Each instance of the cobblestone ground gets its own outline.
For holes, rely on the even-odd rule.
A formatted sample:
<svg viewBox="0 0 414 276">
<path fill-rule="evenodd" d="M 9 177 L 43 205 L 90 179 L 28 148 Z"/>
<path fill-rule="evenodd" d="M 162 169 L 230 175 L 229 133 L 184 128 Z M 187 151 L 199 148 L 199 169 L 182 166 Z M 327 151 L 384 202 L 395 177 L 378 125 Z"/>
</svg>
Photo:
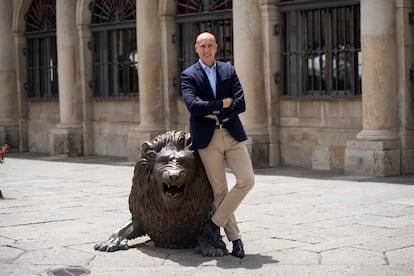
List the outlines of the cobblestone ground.
<svg viewBox="0 0 414 276">
<path fill-rule="evenodd" d="M 207 258 L 197 255 L 191 250 L 160 249 L 151 246 L 146 236 L 130 241 L 130 249 L 111 253 L 97 252 L 92 248 L 95 243 L 105 239 L 116 229 L 129 219 L 128 200 L 134 164 L 126 162 L 118 158 L 91 158 L 64 159 L 16 154 L 8 154 L 5 164 L 0 165 L 0 188 L 5 198 L 0 201 L 0 275 L 215 275 L 414 275 L 414 176 L 379 178 L 345 176 L 340 173 L 318 171 L 281 167 L 256 171 L 256 185 L 236 212 L 247 256 L 242 260 L 229 256 L 218 258 Z M 234 183 L 234 178 L 229 174 L 229 183 Z"/>
</svg>

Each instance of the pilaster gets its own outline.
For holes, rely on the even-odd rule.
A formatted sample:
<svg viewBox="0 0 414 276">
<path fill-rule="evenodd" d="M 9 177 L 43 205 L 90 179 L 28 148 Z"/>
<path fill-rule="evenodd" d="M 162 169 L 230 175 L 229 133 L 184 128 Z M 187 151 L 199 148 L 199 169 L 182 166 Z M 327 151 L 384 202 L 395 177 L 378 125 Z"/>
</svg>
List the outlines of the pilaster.
<svg viewBox="0 0 414 276">
<path fill-rule="evenodd" d="M 55 128 L 51 129 L 50 134 L 50 143 L 49 147 L 51 155 L 56 155 L 70 157 L 82 156 L 84 151 L 83 146 L 83 130 L 82 126 L 78 125 L 70 126 L 66 125 L 64 126 L 58 126 Z"/>
<path fill-rule="evenodd" d="M 89 48 L 89 45 L 92 39 L 92 34 L 89 26 L 85 25 L 77 25 L 77 33 L 79 41 L 79 77 L 80 109 L 83 132 L 83 145 L 84 155 L 88 155 L 93 154 L 94 143 L 93 126 L 94 107 L 93 102 L 93 92 L 88 82 L 93 79 L 92 60 L 92 52 Z"/>
<path fill-rule="evenodd" d="M 414 103 L 414 81 L 410 77 L 410 70 L 414 70 L 414 24 L 412 24 L 408 18 L 410 13 L 414 13 L 414 0 L 396 0 L 395 2 L 396 33 L 397 55 L 397 77 L 396 79 L 398 88 L 399 108 L 399 113 L 400 127 L 399 134 L 401 142 L 401 174 L 414 174 Z"/>
<path fill-rule="evenodd" d="M 345 170 L 346 174 L 353 175 L 387 176 L 400 175 L 400 140 L 380 140 L 376 141 L 372 140 L 371 141 L 363 140 L 352 140 L 346 142 L 345 163 Z"/>
<path fill-rule="evenodd" d="M 275 84 L 274 77 L 275 73 L 281 71 L 280 67 L 281 63 L 280 59 L 281 55 L 280 49 L 281 39 L 281 34 L 275 34 L 275 26 L 280 26 L 281 21 L 280 14 L 277 5 L 280 0 L 260 0 L 260 11 L 263 47 L 263 71 L 266 111 L 268 127 L 269 141 L 268 155 L 269 161 L 268 165 L 272 167 L 280 165 L 280 135 L 279 128 L 280 118 L 279 107 L 280 103 L 279 101 L 280 87 Z"/>
<path fill-rule="evenodd" d="M 1 86 L 0 93 L 0 144 L 8 143 L 13 150 L 19 148 L 19 125 L 18 100 L 16 72 L 15 51 L 12 29 L 12 5 L 11 1 L 0 1 L 0 82 Z"/>
<path fill-rule="evenodd" d="M 143 142 L 149 141 L 156 137 L 158 135 L 164 132 L 164 129 L 154 130 L 145 129 L 141 130 L 139 128 L 135 130 L 128 133 L 128 142 L 127 140 L 128 146 L 128 160 L 136 162 L 137 161 L 141 158 L 141 146 Z"/>
<path fill-rule="evenodd" d="M 19 129 L 18 136 L 19 141 L 18 144 L 18 152 L 24 152 L 28 151 L 28 104 L 27 93 L 24 87 L 24 84 L 27 78 L 26 61 L 23 50 L 26 46 L 26 39 L 24 33 L 20 32 L 16 32 L 14 35 L 14 42 L 16 46 L 16 73 L 18 78 L 16 84 L 16 93 L 18 104 L 17 111 L 18 109 L 18 125 Z"/>
<path fill-rule="evenodd" d="M 165 124 L 165 128 L 169 130 L 176 128 L 177 122 L 177 98 L 178 92 L 177 85 L 173 84 L 178 74 L 179 76 L 177 58 L 177 45 L 175 41 L 172 41 L 173 36 L 176 32 L 175 12 L 174 15 L 165 14 L 160 17 L 161 41 L 162 73 L 162 85 L 164 104 L 163 113 L 164 111 Z"/>
</svg>

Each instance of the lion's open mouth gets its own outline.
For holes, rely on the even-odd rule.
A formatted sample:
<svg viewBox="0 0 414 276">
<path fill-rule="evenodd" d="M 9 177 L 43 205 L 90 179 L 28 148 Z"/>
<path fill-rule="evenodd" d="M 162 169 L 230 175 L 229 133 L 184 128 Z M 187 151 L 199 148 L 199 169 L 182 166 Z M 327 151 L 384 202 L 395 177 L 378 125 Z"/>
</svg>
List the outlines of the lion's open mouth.
<svg viewBox="0 0 414 276">
<path fill-rule="evenodd" d="M 184 186 L 186 185 L 175 186 L 177 185 L 171 185 L 163 183 L 163 191 L 165 196 L 171 199 L 179 199 L 183 197 L 184 193 Z"/>
</svg>

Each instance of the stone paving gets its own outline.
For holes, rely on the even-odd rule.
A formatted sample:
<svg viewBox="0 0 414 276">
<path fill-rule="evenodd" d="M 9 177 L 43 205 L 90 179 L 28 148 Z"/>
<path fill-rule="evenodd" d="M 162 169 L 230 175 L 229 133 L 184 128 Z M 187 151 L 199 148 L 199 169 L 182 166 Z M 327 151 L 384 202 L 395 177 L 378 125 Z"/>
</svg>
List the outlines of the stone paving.
<svg viewBox="0 0 414 276">
<path fill-rule="evenodd" d="M 208 258 L 195 255 L 191 249 L 179 250 L 154 248 L 145 236 L 129 242 L 129 250 L 110 253 L 94 251 L 93 244 L 104 239 L 130 218 L 127 201 L 130 189 L 134 164 L 118 158 L 103 158 L 91 157 L 62 159 L 44 156 L 17 154 L 7 154 L 5 165 L 0 165 L 0 188 L 5 198 L 0 201 L 0 275 L 215 275 L 414 275 L 414 176 L 378 178 L 346 176 L 339 172 L 314 171 L 296 168 L 283 167 L 256 170 L 256 185 L 235 214 L 239 221 L 247 257 L 241 260 L 231 256 Z M 230 183 L 235 179 L 229 174 Z"/>
</svg>

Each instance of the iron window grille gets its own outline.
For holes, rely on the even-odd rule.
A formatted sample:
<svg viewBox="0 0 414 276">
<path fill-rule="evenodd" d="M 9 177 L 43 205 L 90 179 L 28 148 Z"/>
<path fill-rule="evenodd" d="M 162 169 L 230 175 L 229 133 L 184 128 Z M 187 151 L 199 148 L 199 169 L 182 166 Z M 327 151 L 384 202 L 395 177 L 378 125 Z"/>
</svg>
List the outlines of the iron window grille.
<svg viewBox="0 0 414 276">
<path fill-rule="evenodd" d="M 230 0 L 177 0 L 177 7 L 176 21 L 178 25 L 178 61 L 180 72 L 194 63 L 199 59 L 194 50 L 195 38 L 199 33 L 207 31 L 213 33 L 216 37 L 218 45 L 218 50 L 216 56 L 217 60 L 225 62 L 233 63 L 233 40 L 232 1 Z"/>
<path fill-rule="evenodd" d="M 282 76 L 283 96 L 290 97 L 335 97 L 361 97 L 361 57 L 360 34 L 360 6 L 358 0 L 316 1 L 300 0 L 302 1 L 281 1 L 279 5 L 282 17 L 282 65 L 283 71 Z"/>
<path fill-rule="evenodd" d="M 22 50 L 27 59 L 27 81 L 24 85 L 27 92 L 28 97 L 32 99 L 58 99 L 58 93 L 57 55 L 56 34 L 56 5 L 55 0 L 34 0 L 24 18 L 26 23 L 25 29 L 25 34 L 27 42 L 27 46 Z"/>
<path fill-rule="evenodd" d="M 127 0 L 123 1 L 113 0 L 98 0 L 90 3 L 90 7 L 92 14 L 91 22 L 93 59 L 93 80 L 90 84 L 94 91 L 94 98 L 124 98 L 137 97 L 138 93 L 138 72 L 137 51 L 136 28 L 136 9 L 135 0 Z"/>
</svg>

